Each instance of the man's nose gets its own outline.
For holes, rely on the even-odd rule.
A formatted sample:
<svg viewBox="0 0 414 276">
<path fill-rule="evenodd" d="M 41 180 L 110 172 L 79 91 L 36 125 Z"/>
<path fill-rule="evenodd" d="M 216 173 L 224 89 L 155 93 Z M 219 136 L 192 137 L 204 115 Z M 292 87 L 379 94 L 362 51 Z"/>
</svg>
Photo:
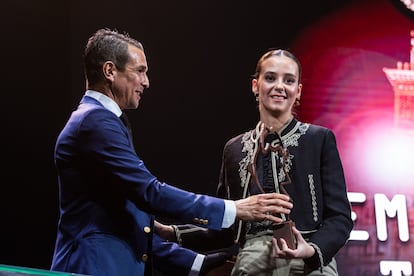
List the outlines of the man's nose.
<svg viewBox="0 0 414 276">
<path fill-rule="evenodd" d="M 149 88 L 150 84 L 149 79 L 147 75 L 145 75 L 144 80 L 143 78 L 142 84 L 144 87 L 145 88 Z"/>
</svg>

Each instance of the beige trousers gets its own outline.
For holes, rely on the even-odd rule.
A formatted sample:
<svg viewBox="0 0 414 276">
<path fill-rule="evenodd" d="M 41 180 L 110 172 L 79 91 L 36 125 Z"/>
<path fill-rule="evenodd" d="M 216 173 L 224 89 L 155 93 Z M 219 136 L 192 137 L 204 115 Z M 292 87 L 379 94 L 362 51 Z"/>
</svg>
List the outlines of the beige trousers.
<svg viewBox="0 0 414 276">
<path fill-rule="evenodd" d="M 263 236 L 257 237 L 247 240 L 243 248 L 239 253 L 238 257 L 231 274 L 233 276 L 243 276 L 247 275 L 256 276 L 297 276 L 301 275 L 316 276 L 336 276 L 338 275 L 336 262 L 334 258 L 328 265 L 323 267 L 323 273 L 319 269 L 311 271 L 307 271 L 303 259 L 294 259 L 272 258 L 272 235 L 265 235 Z"/>
</svg>

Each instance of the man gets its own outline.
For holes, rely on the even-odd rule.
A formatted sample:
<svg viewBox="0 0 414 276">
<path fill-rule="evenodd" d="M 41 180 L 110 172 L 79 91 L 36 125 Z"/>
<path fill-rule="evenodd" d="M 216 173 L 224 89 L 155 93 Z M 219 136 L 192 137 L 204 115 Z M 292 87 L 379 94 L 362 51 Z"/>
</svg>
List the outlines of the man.
<svg viewBox="0 0 414 276">
<path fill-rule="evenodd" d="M 231 226 L 236 219 L 252 221 L 268 219 L 277 223 L 282 220 L 272 213 L 289 213 L 292 206 L 287 197 L 276 193 L 254 196 L 236 201 L 225 200 L 184 191 L 161 182 L 147 170 L 143 162 L 135 152 L 128 124 L 123 122 L 123 109 L 137 109 L 141 95 L 149 85 L 147 73 L 148 67 L 143 46 L 129 35 L 106 29 L 100 29 L 89 38 L 84 55 L 84 61 L 87 90 L 78 107 L 72 114 L 57 140 L 55 148 L 55 162 L 58 174 L 60 198 L 60 213 L 55 250 L 51 268 L 53 270 L 92 275 L 128 276 L 133 275 L 150 275 L 153 259 L 165 260 L 169 254 L 176 254 L 174 247 L 166 246 L 160 238 L 153 235 L 154 215 L 174 217 L 185 223 L 194 223 L 199 226 L 217 230 Z M 200 267 L 200 259 L 192 257 L 194 270 Z"/>
</svg>

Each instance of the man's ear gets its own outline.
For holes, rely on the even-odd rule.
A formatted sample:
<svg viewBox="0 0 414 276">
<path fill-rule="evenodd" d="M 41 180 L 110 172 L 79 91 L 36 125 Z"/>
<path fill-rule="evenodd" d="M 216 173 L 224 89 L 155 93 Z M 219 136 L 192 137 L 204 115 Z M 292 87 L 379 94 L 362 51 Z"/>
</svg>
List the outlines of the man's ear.
<svg viewBox="0 0 414 276">
<path fill-rule="evenodd" d="M 116 67 L 114 63 L 110 61 L 106 61 L 103 65 L 102 67 L 104 78 L 111 81 L 114 81 L 114 77 L 116 73 Z"/>
</svg>

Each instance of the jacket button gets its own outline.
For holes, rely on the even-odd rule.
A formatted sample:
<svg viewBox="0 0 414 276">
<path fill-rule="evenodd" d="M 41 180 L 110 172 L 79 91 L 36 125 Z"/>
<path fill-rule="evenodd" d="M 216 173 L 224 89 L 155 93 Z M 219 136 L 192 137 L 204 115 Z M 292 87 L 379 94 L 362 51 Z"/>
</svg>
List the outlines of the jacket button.
<svg viewBox="0 0 414 276">
<path fill-rule="evenodd" d="M 194 223 L 198 224 L 200 222 L 199 218 L 195 218 L 193 219 Z"/>
<path fill-rule="evenodd" d="M 144 228 L 144 232 L 147 233 L 147 234 L 151 232 L 151 228 L 147 226 L 145 227 Z"/>
<path fill-rule="evenodd" d="M 148 255 L 147 254 L 143 254 L 141 258 L 142 261 L 145 262 L 148 260 Z"/>
</svg>

